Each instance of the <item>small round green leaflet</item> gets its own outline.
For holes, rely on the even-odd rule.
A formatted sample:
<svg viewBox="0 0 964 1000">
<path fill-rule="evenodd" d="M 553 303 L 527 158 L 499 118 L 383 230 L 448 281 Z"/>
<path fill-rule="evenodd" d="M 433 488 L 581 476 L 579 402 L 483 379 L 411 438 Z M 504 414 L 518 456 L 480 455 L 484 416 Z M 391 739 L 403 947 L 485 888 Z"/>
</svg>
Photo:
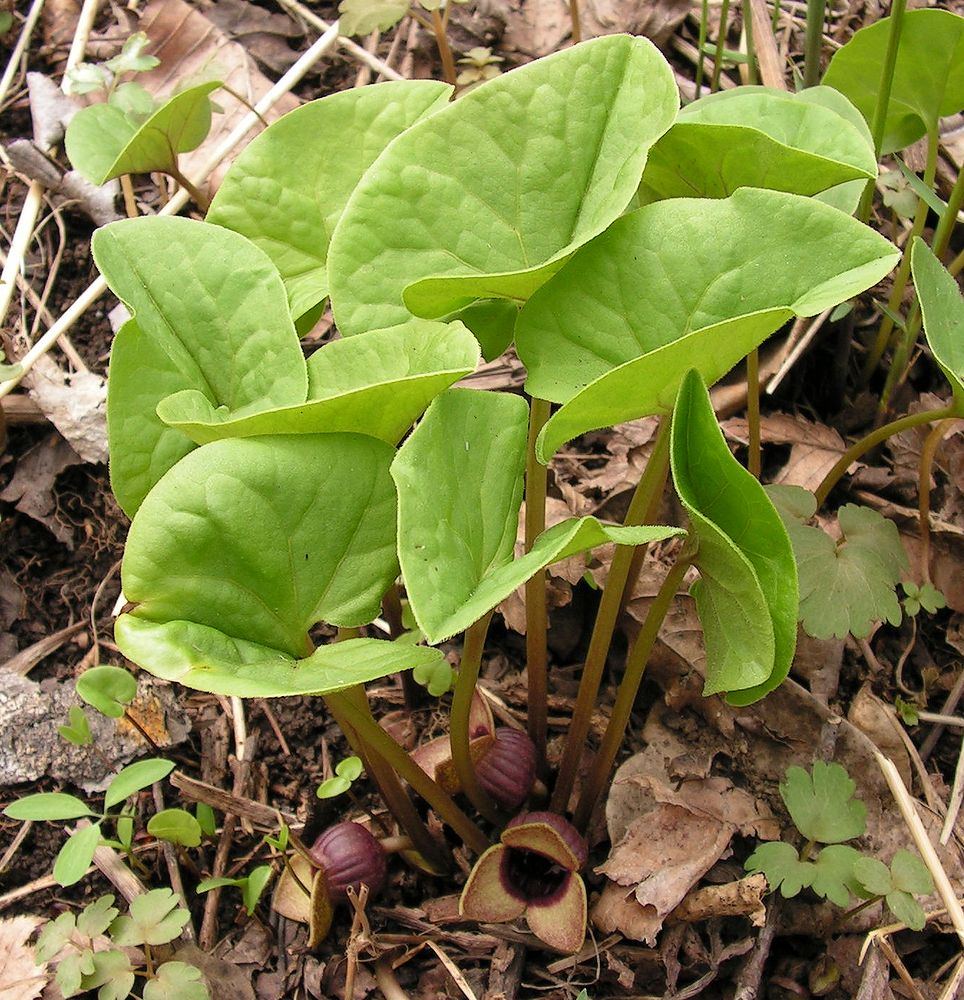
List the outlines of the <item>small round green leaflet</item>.
<svg viewBox="0 0 964 1000">
<path fill-rule="evenodd" d="M 292 315 L 298 318 L 327 297 L 327 252 L 331 234 L 354 187 L 389 142 L 420 118 L 445 106 L 452 87 L 434 80 L 388 82 L 344 91 L 305 104 L 273 123 L 246 146 L 224 176 L 206 217 L 207 221 L 243 234 L 262 249 L 277 266 L 288 293 Z"/>
<path fill-rule="evenodd" d="M 640 195 L 648 202 L 674 197 L 725 197 L 744 186 L 786 191 L 810 196 L 847 181 L 876 177 L 877 167 L 868 127 L 841 94 L 830 88 L 813 88 L 794 94 L 763 87 L 743 87 L 702 97 L 683 109 L 671 129 L 653 146 L 642 178 Z M 847 114 L 856 116 L 858 126 Z"/>
<path fill-rule="evenodd" d="M 101 832 L 99 822 L 81 828 L 70 837 L 58 853 L 53 870 L 53 878 L 60 885 L 65 887 L 75 884 L 85 875 L 101 837 Z"/>
<path fill-rule="evenodd" d="M 941 264 L 922 239 L 916 237 L 912 250 L 912 269 L 916 291 L 921 305 L 925 335 L 935 360 L 941 368 L 951 385 L 958 413 L 964 416 L 964 302 L 957 282 Z"/>
<path fill-rule="evenodd" d="M 904 15 L 881 151 L 885 154 L 903 149 L 930 132 L 936 132 L 939 119 L 957 112 L 964 106 L 964 17 L 946 10 L 927 9 L 907 11 Z M 840 91 L 859 109 L 869 124 L 873 119 L 890 29 L 890 18 L 885 18 L 856 32 L 849 42 L 835 53 L 822 82 Z"/>
<path fill-rule="evenodd" d="M 177 153 L 188 152 L 198 147 L 207 135 L 211 125 L 211 103 L 208 96 L 222 85 L 219 81 L 211 81 L 188 89 L 169 99 L 143 125 L 127 116 L 120 108 L 110 104 L 98 104 L 82 109 L 73 118 L 68 126 L 65 141 L 66 152 L 73 166 L 93 183 L 99 185 L 122 175 L 177 169 Z"/>
<path fill-rule="evenodd" d="M 39 793 L 16 800 L 4 809 L 3 814 L 12 819 L 38 821 L 53 821 L 74 819 L 95 815 L 82 800 L 65 793 L 52 792 L 48 793 Z"/>
<path fill-rule="evenodd" d="M 647 40 L 614 34 L 578 45 L 493 79 L 405 131 L 386 148 L 355 189 L 333 234 L 327 264 L 332 305 L 341 333 L 351 335 L 405 321 L 412 313 L 428 317 L 444 316 L 481 298 L 526 299 L 575 249 L 602 231 L 625 209 L 637 187 L 649 146 L 669 127 L 678 108 L 678 92 L 667 63 Z"/>
<path fill-rule="evenodd" d="M 792 316 L 812 316 L 878 282 L 899 259 L 893 245 L 866 226 L 827 205 L 794 194 L 743 187 L 724 200 L 670 199 L 629 213 L 571 259 L 522 309 L 515 332 L 519 354 L 528 369 L 527 388 L 532 396 L 565 403 L 543 427 L 536 449 L 544 462 L 565 442 L 588 430 L 671 410 L 683 375 L 693 367 L 711 385 Z"/>
<path fill-rule="evenodd" d="M 362 771 L 362 763 L 360 758 L 356 756 L 350 756 L 338 764 L 335 769 L 335 776 L 324 781 L 317 787 L 316 796 L 321 799 L 334 798 L 348 791 L 353 783 L 360 775 Z"/>
<path fill-rule="evenodd" d="M 78 696 L 104 715 L 113 718 L 123 718 L 126 705 L 133 701 L 137 693 L 137 682 L 133 675 L 125 669 L 105 665 L 91 668 L 82 673 L 75 684 Z"/>
<path fill-rule="evenodd" d="M 704 694 L 726 692 L 731 703 L 750 704 L 778 686 L 787 675 L 795 650 L 798 601 L 796 566 L 787 530 L 760 483 L 733 458 L 718 426 L 709 395 L 697 371 L 690 371 L 683 380 L 672 421 L 671 460 L 673 479 L 699 543 L 695 564 L 701 575 L 693 589 L 706 647 L 706 676 Z"/>
<path fill-rule="evenodd" d="M 131 795 L 166 777 L 174 768 L 174 762 L 161 759 L 150 759 L 129 765 L 121 770 L 111 781 L 105 793 L 104 808 L 108 810 L 122 802 Z"/>
<path fill-rule="evenodd" d="M 148 821 L 147 830 L 152 836 L 178 846 L 195 847 L 200 844 L 202 833 L 200 825 L 193 815 L 182 809 L 176 808 L 169 808 L 157 813 Z"/>
</svg>

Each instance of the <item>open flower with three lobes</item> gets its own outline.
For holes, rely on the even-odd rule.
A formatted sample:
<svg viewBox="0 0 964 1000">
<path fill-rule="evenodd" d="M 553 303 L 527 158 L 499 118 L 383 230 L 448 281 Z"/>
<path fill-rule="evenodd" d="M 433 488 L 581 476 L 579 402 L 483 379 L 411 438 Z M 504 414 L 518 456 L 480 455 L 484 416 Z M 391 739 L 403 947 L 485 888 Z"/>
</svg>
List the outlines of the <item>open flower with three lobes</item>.
<svg viewBox="0 0 964 1000">
<path fill-rule="evenodd" d="M 500 843 L 488 849 L 479 859 L 471 872 L 460 899 L 460 914 L 481 922 L 506 922 L 524 915 L 533 934 L 552 947 L 566 953 L 576 952 L 584 941 L 587 916 L 587 892 L 580 872 L 587 859 L 587 842 L 568 821 L 555 813 L 540 811 L 521 814 L 510 821 L 502 833 Z"/>
</svg>

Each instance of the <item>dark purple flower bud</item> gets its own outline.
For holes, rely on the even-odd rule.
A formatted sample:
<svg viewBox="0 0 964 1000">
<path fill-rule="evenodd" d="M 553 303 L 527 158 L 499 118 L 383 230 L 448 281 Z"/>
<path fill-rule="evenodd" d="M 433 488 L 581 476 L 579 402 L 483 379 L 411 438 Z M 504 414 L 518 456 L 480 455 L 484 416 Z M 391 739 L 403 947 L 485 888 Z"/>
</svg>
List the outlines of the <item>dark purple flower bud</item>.
<svg viewBox="0 0 964 1000">
<path fill-rule="evenodd" d="M 503 727 L 496 730 L 494 744 L 484 755 L 476 766 L 477 777 L 483 789 L 504 808 L 510 810 L 518 808 L 528 797 L 535 779 L 536 751 L 533 742 L 524 731 Z"/>
<path fill-rule="evenodd" d="M 324 871 L 330 899 L 334 902 L 346 900 L 349 885 L 357 891 L 362 883 L 367 885 L 371 894 L 375 895 L 384 887 L 387 871 L 386 854 L 378 840 L 367 830 L 359 824 L 347 821 L 330 826 L 315 842 L 310 851 L 313 858 Z"/>
</svg>

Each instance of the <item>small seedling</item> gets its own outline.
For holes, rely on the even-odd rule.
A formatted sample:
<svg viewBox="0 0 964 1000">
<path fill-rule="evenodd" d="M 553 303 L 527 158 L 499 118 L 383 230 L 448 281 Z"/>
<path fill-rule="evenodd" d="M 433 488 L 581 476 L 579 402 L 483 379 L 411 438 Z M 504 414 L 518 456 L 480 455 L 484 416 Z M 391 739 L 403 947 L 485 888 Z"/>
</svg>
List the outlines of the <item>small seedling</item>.
<svg viewBox="0 0 964 1000">
<path fill-rule="evenodd" d="M 124 716 L 126 708 L 137 696 L 137 681 L 130 672 L 121 668 L 104 665 L 90 668 L 79 676 L 76 683 L 76 690 L 79 697 L 105 716 L 112 718 L 120 718 Z"/>
<path fill-rule="evenodd" d="M 334 776 L 323 781 L 316 790 L 316 796 L 320 799 L 334 798 L 348 791 L 351 787 L 353 782 L 361 775 L 363 767 L 361 759 L 356 756 L 350 756 L 340 762 L 336 767 Z"/>
<path fill-rule="evenodd" d="M 136 975 L 146 978 L 142 996 L 146 1000 L 208 1000 L 209 995 L 196 968 L 181 962 L 165 962 L 155 968 L 151 962 L 151 948 L 168 943 L 178 936 L 189 919 L 188 911 L 180 907 L 178 899 L 170 889 L 156 889 L 134 898 L 126 915 L 119 915 L 114 895 L 105 895 L 90 904 L 77 916 L 70 912 L 63 913 L 44 927 L 34 948 L 37 964 L 54 961 L 57 955 L 63 955 L 57 963 L 56 983 L 65 998 L 98 989 L 98 1000 L 123 1000 L 133 991 Z M 147 961 L 144 970 L 132 964 L 128 948 L 142 947 Z M 103 948 L 98 940 L 105 934 L 113 947 Z"/>
<path fill-rule="evenodd" d="M 464 66 L 457 76 L 457 83 L 464 93 L 477 86 L 500 75 L 502 71 L 499 64 L 504 61 L 501 57 L 493 55 L 492 50 L 487 47 L 475 47 L 466 51 L 464 56 L 458 60 L 459 65 Z"/>
<path fill-rule="evenodd" d="M 905 595 L 902 602 L 905 613 L 911 617 L 916 617 L 922 608 L 929 614 L 934 614 L 939 610 L 946 607 L 946 600 L 942 592 L 929 583 L 919 585 L 911 581 L 901 582 L 901 587 Z"/>
<path fill-rule="evenodd" d="M 919 724 L 919 710 L 918 706 L 915 702 L 907 700 L 898 695 L 894 701 L 894 709 L 906 726 L 915 726 Z"/>
<path fill-rule="evenodd" d="M 779 791 L 794 824 L 807 841 L 799 851 L 785 841 L 761 844 L 745 862 L 747 872 L 763 872 L 773 892 L 778 888 L 784 898 L 794 898 L 804 887 L 842 907 L 847 907 L 853 894 L 865 900 L 851 914 L 884 898 L 897 918 L 918 930 L 924 925 L 924 912 L 909 893 L 932 893 L 933 887 L 929 873 L 919 858 L 907 851 L 898 851 L 890 870 L 878 860 L 866 856 L 844 842 L 863 836 L 866 828 L 866 807 L 854 794 L 856 785 L 840 764 L 816 761 L 810 774 L 797 766 L 790 767 Z M 897 908 L 890 905 L 892 897 Z"/>
<path fill-rule="evenodd" d="M 454 675 L 451 664 L 445 658 L 435 662 L 420 665 L 413 670 L 412 676 L 417 683 L 425 687 L 432 696 L 439 697 L 449 692 L 452 688 Z"/>
<path fill-rule="evenodd" d="M 89 723 L 86 714 L 80 706 L 74 705 L 69 707 L 68 723 L 58 727 L 58 734 L 65 740 L 78 747 L 90 745 L 93 741 Z"/>
<path fill-rule="evenodd" d="M 199 895 L 220 887 L 236 887 L 241 891 L 244 908 L 249 917 L 253 914 L 258 902 L 269 882 L 273 871 L 272 865 L 261 865 L 252 870 L 249 875 L 240 878 L 218 877 L 207 879 L 199 883 L 196 890 Z"/>
</svg>

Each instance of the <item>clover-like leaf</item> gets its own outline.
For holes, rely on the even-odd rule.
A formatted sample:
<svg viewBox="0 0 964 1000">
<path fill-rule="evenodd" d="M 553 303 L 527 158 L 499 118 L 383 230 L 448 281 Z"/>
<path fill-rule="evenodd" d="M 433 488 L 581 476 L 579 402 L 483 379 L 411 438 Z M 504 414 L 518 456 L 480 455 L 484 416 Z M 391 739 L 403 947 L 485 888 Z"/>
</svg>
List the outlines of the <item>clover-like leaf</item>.
<svg viewBox="0 0 964 1000">
<path fill-rule="evenodd" d="M 195 847 L 199 845 L 201 841 L 202 833 L 200 825 L 195 817 L 185 810 L 177 808 L 168 808 L 152 816 L 147 825 L 147 832 L 157 838 L 178 846 Z"/>
<path fill-rule="evenodd" d="M 671 437 L 671 463 L 674 482 L 698 540 L 697 566 L 701 580 L 692 588 L 704 634 L 707 658 L 704 694 L 726 691 L 732 702 L 748 704 L 774 689 L 786 677 L 795 649 L 798 600 L 796 570 L 789 538 L 779 516 L 759 482 L 732 457 L 716 421 L 709 395 L 697 372 L 691 371 L 683 381 L 673 417 Z"/>
<path fill-rule="evenodd" d="M 867 857 L 861 857 L 854 865 L 854 876 L 859 885 L 860 894 L 866 898 L 872 898 L 878 896 L 884 896 L 893 889 L 893 884 L 890 871 L 886 865 L 877 858 Z"/>
<path fill-rule="evenodd" d="M 158 967 L 155 977 L 146 984 L 143 993 L 143 1000 L 209 1000 L 209 993 L 203 982 L 200 970 L 189 964 L 177 961 L 169 961 Z"/>
<path fill-rule="evenodd" d="M 112 779 L 105 793 L 105 811 L 122 802 L 131 795 L 166 777 L 174 768 L 174 762 L 158 758 L 152 758 L 126 766 Z"/>
<path fill-rule="evenodd" d="M 444 323 L 416 319 L 393 329 L 370 332 L 365 336 L 332 341 L 313 353 L 307 364 L 309 387 L 307 401 L 236 418 L 218 409 L 200 392 L 183 393 L 161 401 L 156 413 L 165 422 L 200 444 L 226 438 L 273 434 L 354 432 L 366 434 L 395 445 L 436 395 L 478 367 L 480 354 L 476 340 L 460 322 Z"/>
<path fill-rule="evenodd" d="M 69 838 L 58 853 L 53 870 L 53 878 L 60 885 L 65 887 L 75 884 L 85 875 L 101 838 L 101 832 L 99 822 L 78 828 Z"/>
<path fill-rule="evenodd" d="M 936 132 L 939 119 L 957 112 L 964 106 L 964 17 L 946 10 L 908 10 L 903 16 L 899 48 L 893 72 L 881 153 L 886 154 L 907 147 L 929 132 Z M 831 59 L 822 83 L 840 91 L 859 109 L 868 123 L 872 122 L 879 95 L 881 78 L 891 27 L 889 16 L 859 30 Z"/>
<path fill-rule="evenodd" d="M 39 964 L 49 962 L 63 949 L 70 939 L 76 927 L 76 918 L 72 912 L 64 911 L 55 919 L 47 922 L 41 931 L 34 948 L 35 961 Z"/>
<path fill-rule="evenodd" d="M 88 719 L 82 708 L 76 704 L 69 707 L 68 723 L 58 727 L 58 734 L 64 739 L 77 746 L 89 745 L 93 739 L 91 733 Z"/>
<path fill-rule="evenodd" d="M 113 718 L 121 718 L 124 714 L 126 705 L 133 701 L 137 693 L 137 682 L 129 670 L 108 665 L 91 667 L 79 676 L 75 685 L 78 696 L 104 715 Z"/>
<path fill-rule="evenodd" d="M 124 952 L 116 949 L 93 953 L 93 971 L 84 977 L 82 985 L 85 990 L 98 989 L 97 1000 L 124 1000 L 132 991 L 135 981 L 130 959 Z"/>
<path fill-rule="evenodd" d="M 521 500 L 527 429 L 527 407 L 519 397 L 457 389 L 439 395 L 391 465 L 399 499 L 399 555 L 411 607 L 420 628 L 432 644 L 467 628 L 537 572 L 553 562 L 609 541 L 638 544 L 683 533 L 678 529 L 656 526 L 611 529 L 591 517 L 567 520 L 543 533 L 524 558 L 512 560 Z"/>
<path fill-rule="evenodd" d="M 413 670 L 413 676 L 417 683 L 425 687 L 432 696 L 440 697 L 448 692 L 452 688 L 453 674 L 451 665 L 445 658 L 433 664 L 427 664 Z"/>
<path fill-rule="evenodd" d="M 860 852 L 846 844 L 833 844 L 821 850 L 814 863 L 816 871 L 810 888 L 819 896 L 827 899 L 841 907 L 845 907 L 849 903 L 851 895 L 855 888 L 855 866 L 861 858 Z"/>
<path fill-rule="evenodd" d="M 342 33 L 349 36 L 366 35 L 374 31 L 387 31 L 400 21 L 408 12 L 410 7 L 410 0 L 342 0 L 339 4 L 339 26 Z"/>
<path fill-rule="evenodd" d="M 150 40 L 145 32 L 133 32 L 124 42 L 120 54 L 106 61 L 105 66 L 117 75 L 129 72 L 140 72 L 149 70 L 159 65 L 161 61 L 155 56 L 147 54 L 145 50 L 150 46 Z"/>
<path fill-rule="evenodd" d="M 226 173 L 206 215 L 207 221 L 242 233 L 263 250 L 276 265 L 286 286 L 293 317 L 299 317 L 327 297 L 327 252 L 332 233 L 352 190 L 387 144 L 410 125 L 444 105 L 452 90 L 447 84 L 426 80 L 405 80 L 339 92 L 301 106 L 274 122 L 245 148 Z"/>
<path fill-rule="evenodd" d="M 83 801 L 74 796 L 63 793 L 52 792 L 50 793 L 38 793 L 16 800 L 4 809 L 3 814 L 10 818 L 19 820 L 48 821 L 66 820 L 95 815 Z"/>
<path fill-rule="evenodd" d="M 933 879 L 929 870 L 919 855 L 905 849 L 899 849 L 895 854 L 891 862 L 891 872 L 894 888 L 913 894 L 931 894 L 934 890 Z"/>
<path fill-rule="evenodd" d="M 180 906 L 180 898 L 169 888 L 153 889 L 134 898 L 130 905 L 129 914 L 116 918 L 109 929 L 114 944 L 121 947 L 165 944 L 177 936 L 190 918 L 188 911 Z"/>
<path fill-rule="evenodd" d="M 341 333 L 354 334 L 403 322 L 413 313 L 430 318 L 444 316 L 478 299 L 505 298 L 523 300 L 548 278 L 575 249 L 604 230 L 624 210 L 638 185 L 649 146 L 671 123 L 678 106 L 678 91 L 666 61 L 646 39 L 612 34 L 575 46 L 493 79 L 437 113 L 413 125 L 390 144 L 355 189 L 331 240 L 328 265 L 332 306 Z"/>
<path fill-rule="evenodd" d="M 745 862 L 745 870 L 749 872 L 762 872 L 765 876 L 772 892 L 779 888 L 783 898 L 793 898 L 805 887 L 809 887 L 816 876 L 816 868 L 813 863 L 800 861 L 797 852 L 791 845 L 781 841 L 760 844 Z"/>
<path fill-rule="evenodd" d="M 922 930 L 926 923 L 926 915 L 920 903 L 909 893 L 899 890 L 894 890 L 886 895 L 885 900 L 888 907 L 895 917 L 913 930 Z"/>
<path fill-rule="evenodd" d="M 830 88 L 811 88 L 796 94 L 764 87 L 742 87 L 702 97 L 683 108 L 671 129 L 653 145 L 642 179 L 641 193 L 646 201 L 677 197 L 725 197 L 746 186 L 811 195 L 848 181 L 876 177 L 876 160 L 867 125 L 858 116 L 859 128 L 847 117 L 846 99 Z"/>
<path fill-rule="evenodd" d="M 565 403 L 545 425 L 537 445 L 541 460 L 547 461 L 562 443 L 585 431 L 671 409 L 684 374 L 695 367 L 710 386 L 791 317 L 813 315 L 878 282 L 897 262 L 896 248 L 872 230 L 825 204 L 784 192 L 741 188 L 726 200 L 672 199 L 629 213 L 571 259 L 522 309 L 516 328 L 516 345 L 528 371 L 527 388 L 531 395 Z"/>
<path fill-rule="evenodd" d="M 81 992 L 83 978 L 86 972 L 93 972 L 93 954 L 89 948 L 82 951 L 73 951 L 58 963 L 55 981 L 63 996 L 69 998 Z"/>
<path fill-rule="evenodd" d="M 835 762 L 815 761 L 810 774 L 800 767 L 792 766 L 788 769 L 786 778 L 780 785 L 780 793 L 797 828 L 807 839 L 826 844 L 836 844 L 862 836 L 866 828 L 866 806 L 854 796 L 856 786 L 843 767 Z"/>
<path fill-rule="evenodd" d="M 81 934 L 92 938 L 104 933 L 111 922 L 115 919 L 119 911 L 113 904 L 116 898 L 110 894 L 106 894 L 86 906 L 77 919 L 77 929 Z"/>
<path fill-rule="evenodd" d="M 220 81 L 211 81 L 188 89 L 170 98 L 142 125 L 112 104 L 97 104 L 80 110 L 70 121 L 65 135 L 65 148 L 72 166 L 97 186 L 120 175 L 176 170 L 177 154 L 191 151 L 199 146 L 210 130 L 211 118 L 210 94 L 221 86 Z"/>
<path fill-rule="evenodd" d="M 957 282 L 941 264 L 933 253 L 920 238 L 915 238 L 911 259 L 915 286 L 921 306 L 925 335 L 934 358 L 951 384 L 958 413 L 964 414 L 964 300 Z"/>
<path fill-rule="evenodd" d="M 928 894 L 933 892 L 933 882 L 930 873 L 920 857 L 906 850 L 900 849 L 892 860 L 890 869 L 876 858 L 861 858 L 854 867 L 861 894 L 868 898 L 883 897 L 892 913 L 909 927 L 916 930 L 922 929 L 927 919 L 921 905 L 914 899 L 914 894 Z"/>
</svg>

